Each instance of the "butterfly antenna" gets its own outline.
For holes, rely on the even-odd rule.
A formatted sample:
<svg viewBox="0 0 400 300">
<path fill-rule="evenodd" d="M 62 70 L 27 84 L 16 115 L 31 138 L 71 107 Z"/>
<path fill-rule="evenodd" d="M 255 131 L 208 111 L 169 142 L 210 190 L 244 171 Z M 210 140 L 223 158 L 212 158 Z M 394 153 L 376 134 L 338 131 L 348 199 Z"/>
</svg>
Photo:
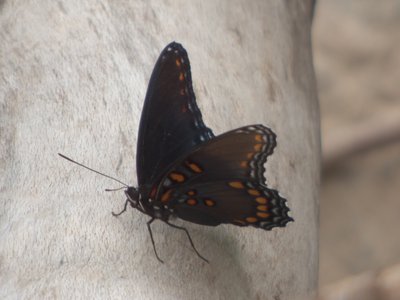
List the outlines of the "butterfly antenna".
<svg viewBox="0 0 400 300">
<path fill-rule="evenodd" d="M 123 189 L 127 188 L 124 186 L 123 187 L 112 189 L 106 189 L 104 190 L 108 192 L 113 191 L 118 191 L 122 189 Z"/>
<path fill-rule="evenodd" d="M 130 187 L 128 185 L 117 179 L 105 174 L 88 167 L 71 159 L 60 153 L 58 153 L 58 155 L 67 160 L 78 165 L 96 173 L 103 176 L 118 182 L 126 187 Z"/>
</svg>

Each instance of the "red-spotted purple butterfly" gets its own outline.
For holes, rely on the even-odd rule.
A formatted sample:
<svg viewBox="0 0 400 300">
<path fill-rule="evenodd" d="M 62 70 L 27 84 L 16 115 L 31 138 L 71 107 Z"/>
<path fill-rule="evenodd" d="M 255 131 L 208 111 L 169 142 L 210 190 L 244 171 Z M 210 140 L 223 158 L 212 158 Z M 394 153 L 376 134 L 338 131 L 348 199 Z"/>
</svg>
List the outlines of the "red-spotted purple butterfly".
<svg viewBox="0 0 400 300">
<path fill-rule="evenodd" d="M 272 154 L 276 144 L 276 135 L 268 128 L 262 125 L 250 125 L 230 131 L 215 137 L 211 130 L 205 126 L 193 92 L 189 60 L 186 51 L 180 44 L 173 42 L 163 50 L 154 68 L 148 88 L 141 117 L 137 147 L 137 166 L 138 188 L 133 187 L 107 175 L 125 186 L 126 201 L 124 208 L 117 216 L 126 211 L 128 204 L 151 217 L 147 224 L 156 257 L 162 262 L 157 253 L 150 225 L 154 220 L 158 219 L 175 228 L 185 231 L 194 250 L 200 258 L 207 261 L 196 249 L 186 228 L 169 223 L 172 216 L 194 223 L 211 226 L 216 226 L 223 223 L 241 226 L 250 226 L 270 230 L 275 227 L 283 227 L 293 219 L 288 216 L 289 209 L 286 205 L 286 199 L 282 198 L 276 190 L 270 189 L 265 185 L 264 166 L 268 156 Z M 63 158 L 103 175 L 105 175 L 74 161 L 61 154 Z"/>
</svg>

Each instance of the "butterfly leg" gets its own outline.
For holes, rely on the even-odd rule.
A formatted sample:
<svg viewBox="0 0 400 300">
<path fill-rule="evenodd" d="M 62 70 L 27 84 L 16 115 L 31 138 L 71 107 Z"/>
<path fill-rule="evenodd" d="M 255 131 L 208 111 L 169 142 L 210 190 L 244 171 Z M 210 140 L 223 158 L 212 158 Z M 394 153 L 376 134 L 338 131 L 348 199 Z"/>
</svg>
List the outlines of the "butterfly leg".
<svg viewBox="0 0 400 300">
<path fill-rule="evenodd" d="M 147 223 L 147 225 L 151 239 L 154 251 L 155 254 L 157 259 L 162 263 L 164 263 L 163 260 L 160 259 L 157 253 L 154 240 L 153 237 L 152 231 L 151 229 L 151 225 L 150 227 L 151 223 L 156 219 L 154 218 L 150 219 Z"/>
<path fill-rule="evenodd" d="M 189 240 L 192 247 L 198 256 L 200 258 L 206 262 L 208 263 L 210 262 L 199 253 L 194 245 L 194 244 L 188 231 L 185 227 L 181 227 L 174 224 L 170 223 L 166 221 L 165 222 L 165 223 L 174 228 L 181 230 L 183 230 L 186 234 Z"/>
<path fill-rule="evenodd" d="M 117 213 L 112 212 L 112 214 L 115 218 L 116 217 L 120 215 L 126 211 L 127 209 L 127 207 L 130 202 L 130 201 L 131 200 L 127 199 L 124 206 L 123 210 L 121 212 Z"/>
</svg>

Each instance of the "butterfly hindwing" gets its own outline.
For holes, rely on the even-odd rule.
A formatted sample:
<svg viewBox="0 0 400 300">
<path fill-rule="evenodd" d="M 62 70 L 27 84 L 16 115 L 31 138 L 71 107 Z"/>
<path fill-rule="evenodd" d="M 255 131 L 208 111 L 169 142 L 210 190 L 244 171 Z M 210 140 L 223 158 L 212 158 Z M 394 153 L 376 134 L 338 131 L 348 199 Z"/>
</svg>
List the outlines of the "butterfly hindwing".
<svg viewBox="0 0 400 300">
<path fill-rule="evenodd" d="M 170 164 L 197 145 L 214 137 L 212 132 L 203 122 L 201 113 L 196 103 L 192 85 L 189 59 L 185 50 L 180 44 L 173 42 L 163 50 L 155 66 L 149 83 L 140 123 L 137 150 L 137 169 L 139 186 L 148 186 L 154 184 L 157 179 Z"/>
<path fill-rule="evenodd" d="M 192 186 L 185 193 L 180 190 L 172 193 L 173 200 L 167 205 L 173 209 L 176 216 L 187 221 L 204 225 L 216 226 L 222 223 L 226 223 L 241 226 L 251 226 L 258 227 L 269 230 L 275 227 L 283 227 L 293 219 L 287 215 L 289 210 L 286 204 L 286 200 L 279 195 L 277 191 L 266 187 L 255 182 L 238 180 L 228 182 L 224 181 Z M 189 193 L 195 194 L 191 197 Z M 231 183 L 236 187 L 230 186 Z"/>
<path fill-rule="evenodd" d="M 254 125 L 237 129 L 221 135 L 199 146 L 168 171 L 161 183 L 158 195 L 158 199 L 169 208 L 173 210 L 175 215 L 182 219 L 199 224 L 215 226 L 221 223 L 230 223 L 241 226 L 250 225 L 268 230 L 277 227 L 285 226 L 291 219 L 288 215 L 289 210 L 285 204 L 286 200 L 278 195 L 277 191 L 267 188 L 264 183 L 264 164 L 276 145 L 275 134 L 268 128 L 261 125 Z"/>
</svg>

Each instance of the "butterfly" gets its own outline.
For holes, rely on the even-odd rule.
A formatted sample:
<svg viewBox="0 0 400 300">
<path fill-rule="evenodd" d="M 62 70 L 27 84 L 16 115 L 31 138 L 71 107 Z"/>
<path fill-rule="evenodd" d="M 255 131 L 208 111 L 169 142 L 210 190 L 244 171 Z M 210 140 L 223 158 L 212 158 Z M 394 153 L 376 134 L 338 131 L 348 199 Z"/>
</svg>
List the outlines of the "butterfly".
<svg viewBox="0 0 400 300">
<path fill-rule="evenodd" d="M 161 53 L 155 65 L 149 84 L 140 121 L 137 148 L 137 169 L 138 187 L 129 186 L 118 180 L 87 167 L 61 154 L 63 158 L 124 184 L 126 200 L 123 210 L 113 216 L 118 216 L 127 210 L 128 205 L 149 216 L 147 224 L 156 258 L 162 262 L 157 252 L 150 224 L 155 220 L 160 220 L 173 227 L 185 231 L 192 247 L 199 257 L 208 262 L 196 249 L 187 229 L 169 222 L 175 217 L 200 225 L 215 226 L 222 224 L 232 224 L 238 226 L 250 226 L 270 231 L 273 227 L 283 227 L 293 219 L 288 215 L 289 209 L 286 205 L 286 199 L 282 198 L 277 191 L 269 188 L 265 185 L 264 166 L 268 156 L 272 154 L 276 144 L 276 136 L 272 130 L 262 125 L 252 125 L 239 128 L 217 136 L 204 124 L 201 113 L 197 105 L 192 85 L 190 65 L 186 50 L 179 43 L 171 42 Z"/>
</svg>

